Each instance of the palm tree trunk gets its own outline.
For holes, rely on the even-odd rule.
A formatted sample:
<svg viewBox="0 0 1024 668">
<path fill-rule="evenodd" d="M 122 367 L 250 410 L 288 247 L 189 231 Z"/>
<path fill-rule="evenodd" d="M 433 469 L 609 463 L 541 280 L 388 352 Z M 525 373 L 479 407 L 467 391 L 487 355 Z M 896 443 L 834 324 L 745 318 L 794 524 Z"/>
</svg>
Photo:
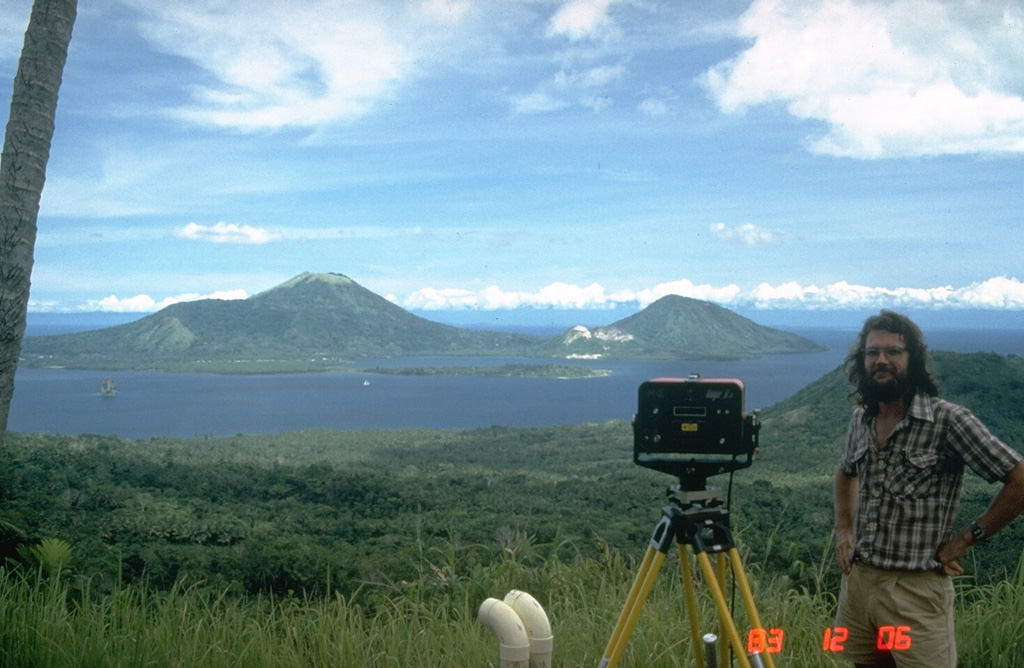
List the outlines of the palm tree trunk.
<svg viewBox="0 0 1024 668">
<path fill-rule="evenodd" d="M 17 368 L 26 321 L 38 212 L 54 128 L 58 96 L 77 9 L 77 0 L 34 0 L 33 6 L 13 87 L 11 108 L 0 163 L 0 449 L 3 444 L 14 386 L 14 375 Z"/>
</svg>

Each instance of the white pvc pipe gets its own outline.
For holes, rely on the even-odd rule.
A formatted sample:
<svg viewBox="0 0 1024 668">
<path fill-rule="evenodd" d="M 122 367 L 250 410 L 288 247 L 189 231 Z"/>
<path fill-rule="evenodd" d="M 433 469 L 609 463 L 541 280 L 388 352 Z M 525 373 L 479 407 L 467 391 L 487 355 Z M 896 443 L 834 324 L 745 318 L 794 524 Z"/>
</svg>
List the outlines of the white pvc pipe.
<svg viewBox="0 0 1024 668">
<path fill-rule="evenodd" d="M 523 622 L 530 644 L 530 668 L 551 668 L 553 649 L 553 637 L 551 627 L 547 616 L 539 602 L 527 593 L 513 589 L 506 595 L 504 602 L 510 606 Z"/>
<path fill-rule="evenodd" d="M 493 598 L 489 598 L 484 601 L 479 610 L 478 617 L 479 621 L 492 629 L 498 634 L 500 642 L 500 654 L 501 668 L 528 668 L 530 664 L 530 641 L 522 619 L 508 604 Z"/>
</svg>

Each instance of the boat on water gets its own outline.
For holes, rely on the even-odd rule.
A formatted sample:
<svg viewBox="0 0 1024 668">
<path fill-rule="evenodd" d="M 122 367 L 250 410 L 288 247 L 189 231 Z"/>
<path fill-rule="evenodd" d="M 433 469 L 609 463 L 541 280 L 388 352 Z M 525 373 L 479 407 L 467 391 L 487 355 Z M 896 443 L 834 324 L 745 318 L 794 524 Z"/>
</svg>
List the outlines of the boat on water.
<svg viewBox="0 0 1024 668">
<path fill-rule="evenodd" d="M 108 397 L 113 397 L 117 395 L 117 389 L 115 384 L 111 378 L 107 377 L 103 381 L 101 385 L 100 392 L 101 396 Z"/>
</svg>

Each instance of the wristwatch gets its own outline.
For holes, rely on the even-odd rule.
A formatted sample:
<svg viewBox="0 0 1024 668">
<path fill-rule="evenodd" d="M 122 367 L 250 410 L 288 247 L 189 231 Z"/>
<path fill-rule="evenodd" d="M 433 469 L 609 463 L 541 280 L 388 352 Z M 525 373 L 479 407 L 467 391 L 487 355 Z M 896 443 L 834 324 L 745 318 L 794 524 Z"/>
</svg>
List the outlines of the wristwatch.
<svg viewBox="0 0 1024 668">
<path fill-rule="evenodd" d="M 977 522 L 971 522 L 970 526 L 970 530 L 972 534 L 975 544 L 979 544 L 984 542 L 987 537 L 985 532 L 980 526 Z"/>
</svg>

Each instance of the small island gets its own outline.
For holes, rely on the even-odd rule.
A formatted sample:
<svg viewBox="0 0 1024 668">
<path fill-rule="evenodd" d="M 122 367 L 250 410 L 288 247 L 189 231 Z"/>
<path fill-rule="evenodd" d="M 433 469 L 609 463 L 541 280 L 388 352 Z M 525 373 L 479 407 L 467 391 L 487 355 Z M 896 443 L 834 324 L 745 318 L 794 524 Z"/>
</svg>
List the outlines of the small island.
<svg viewBox="0 0 1024 668">
<path fill-rule="evenodd" d="M 117 389 L 115 384 L 111 378 L 107 377 L 102 381 L 100 392 L 101 396 L 106 397 L 115 397 L 117 394 Z"/>
<path fill-rule="evenodd" d="M 595 369 L 574 365 L 551 365 L 508 364 L 504 365 L 478 366 L 402 367 L 378 367 L 362 369 L 361 372 L 389 375 L 414 376 L 477 376 L 500 377 L 530 377 L 568 379 L 602 377 L 610 374 L 610 370 Z"/>
</svg>

